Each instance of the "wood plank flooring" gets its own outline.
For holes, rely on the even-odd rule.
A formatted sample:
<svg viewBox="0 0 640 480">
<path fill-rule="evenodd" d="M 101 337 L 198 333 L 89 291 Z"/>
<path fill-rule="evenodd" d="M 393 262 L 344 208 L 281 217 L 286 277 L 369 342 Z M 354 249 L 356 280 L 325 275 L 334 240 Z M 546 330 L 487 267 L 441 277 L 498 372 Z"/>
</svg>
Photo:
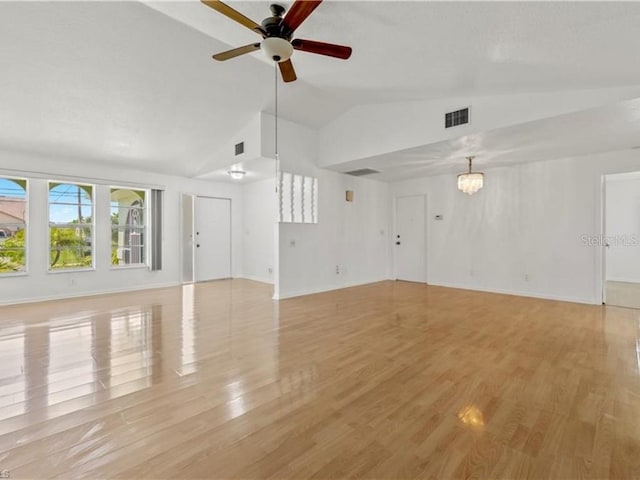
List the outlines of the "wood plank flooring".
<svg viewBox="0 0 640 480">
<path fill-rule="evenodd" d="M 270 300 L 270 286 L 246 280 L 231 280 L 175 288 L 0 308 L 0 468 L 15 478 L 241 478 L 322 479 L 345 478 L 593 478 L 640 479 L 640 311 L 591 306 L 393 282 L 380 283 L 277 302 Z"/>
</svg>

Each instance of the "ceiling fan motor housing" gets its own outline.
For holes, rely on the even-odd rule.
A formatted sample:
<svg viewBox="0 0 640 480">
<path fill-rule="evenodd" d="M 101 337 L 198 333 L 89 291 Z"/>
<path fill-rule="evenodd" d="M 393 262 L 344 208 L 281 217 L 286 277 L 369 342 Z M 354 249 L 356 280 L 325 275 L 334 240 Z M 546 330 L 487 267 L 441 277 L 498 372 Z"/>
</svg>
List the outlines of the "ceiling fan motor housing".
<svg viewBox="0 0 640 480">
<path fill-rule="evenodd" d="M 290 40 L 292 33 L 284 24 L 282 16 L 286 9 L 282 6 L 277 4 L 273 4 L 270 6 L 273 16 L 265 18 L 261 23 L 263 33 L 268 37 L 276 37 L 283 38 L 287 40 Z"/>
</svg>

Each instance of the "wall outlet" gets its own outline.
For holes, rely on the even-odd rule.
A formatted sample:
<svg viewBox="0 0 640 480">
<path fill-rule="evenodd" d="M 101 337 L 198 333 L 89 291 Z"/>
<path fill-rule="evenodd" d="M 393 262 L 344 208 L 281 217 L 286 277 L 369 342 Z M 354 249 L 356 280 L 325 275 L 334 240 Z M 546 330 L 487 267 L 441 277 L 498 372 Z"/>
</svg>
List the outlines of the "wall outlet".
<svg viewBox="0 0 640 480">
<path fill-rule="evenodd" d="M 339 265 L 336 265 L 336 275 L 339 275 L 340 273 L 340 269 Z"/>
<path fill-rule="evenodd" d="M 269 274 L 272 274 L 273 273 L 273 269 L 272 267 L 268 267 L 267 271 L 268 271 Z"/>
<path fill-rule="evenodd" d="M 529 274 L 524 274 L 524 280 L 528 282 L 529 280 Z"/>
</svg>

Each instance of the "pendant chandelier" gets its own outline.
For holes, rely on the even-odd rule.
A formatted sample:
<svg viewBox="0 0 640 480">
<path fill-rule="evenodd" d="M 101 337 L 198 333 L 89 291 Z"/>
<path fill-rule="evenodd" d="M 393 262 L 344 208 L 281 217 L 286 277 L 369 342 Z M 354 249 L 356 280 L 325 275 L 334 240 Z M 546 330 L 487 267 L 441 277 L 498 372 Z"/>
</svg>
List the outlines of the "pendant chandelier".
<svg viewBox="0 0 640 480">
<path fill-rule="evenodd" d="M 484 178 L 484 174 L 479 172 L 472 172 L 472 162 L 475 157 L 471 156 L 467 157 L 469 168 L 468 173 L 458 174 L 458 189 L 466 194 L 471 195 L 483 188 Z"/>
</svg>

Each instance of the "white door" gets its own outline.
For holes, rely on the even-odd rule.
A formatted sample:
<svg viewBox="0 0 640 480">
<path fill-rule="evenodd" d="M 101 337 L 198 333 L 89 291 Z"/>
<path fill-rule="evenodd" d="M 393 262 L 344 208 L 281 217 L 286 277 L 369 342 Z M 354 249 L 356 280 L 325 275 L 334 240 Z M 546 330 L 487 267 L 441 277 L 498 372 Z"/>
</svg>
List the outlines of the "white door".
<svg viewBox="0 0 640 480">
<path fill-rule="evenodd" d="M 196 281 L 206 281 L 231 277 L 231 199 L 224 199 L 201 197 L 197 197 L 195 207 L 195 239 L 195 275 Z"/>
<path fill-rule="evenodd" d="M 401 280 L 426 283 L 426 268 L 425 216 L 426 212 L 425 195 L 413 195 L 415 196 L 397 197 L 396 202 L 396 230 L 394 242 L 396 265 L 396 279 Z"/>
</svg>

